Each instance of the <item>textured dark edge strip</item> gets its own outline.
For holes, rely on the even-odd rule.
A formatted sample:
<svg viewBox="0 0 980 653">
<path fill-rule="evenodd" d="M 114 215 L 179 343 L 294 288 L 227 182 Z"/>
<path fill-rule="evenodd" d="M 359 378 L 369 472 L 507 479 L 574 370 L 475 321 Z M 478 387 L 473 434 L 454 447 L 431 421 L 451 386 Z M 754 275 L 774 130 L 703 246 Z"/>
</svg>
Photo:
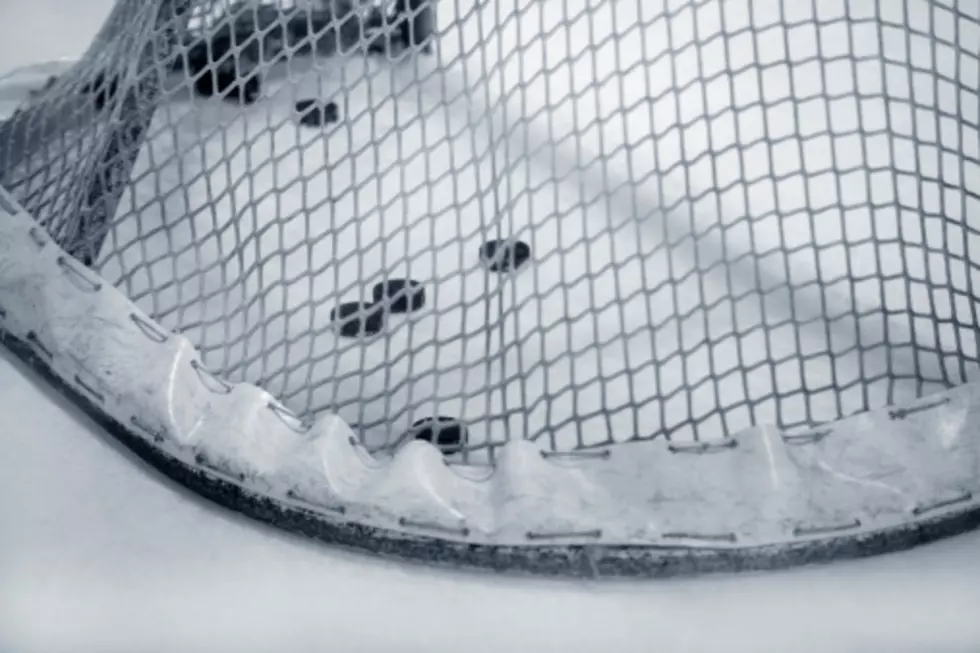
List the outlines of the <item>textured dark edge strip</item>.
<svg viewBox="0 0 980 653">
<path fill-rule="evenodd" d="M 212 502 L 257 521 L 334 546 L 368 552 L 377 556 L 433 566 L 544 576 L 584 578 L 595 577 L 663 578 L 720 572 L 772 570 L 865 557 L 908 549 L 980 527 L 980 506 L 972 506 L 927 519 L 906 523 L 891 529 L 775 545 L 725 549 L 624 545 L 526 545 L 518 546 L 455 542 L 344 521 L 287 505 L 217 477 L 174 458 L 105 413 L 96 403 L 69 386 L 27 343 L 0 329 L 0 342 L 142 460 L 172 480 Z"/>
</svg>

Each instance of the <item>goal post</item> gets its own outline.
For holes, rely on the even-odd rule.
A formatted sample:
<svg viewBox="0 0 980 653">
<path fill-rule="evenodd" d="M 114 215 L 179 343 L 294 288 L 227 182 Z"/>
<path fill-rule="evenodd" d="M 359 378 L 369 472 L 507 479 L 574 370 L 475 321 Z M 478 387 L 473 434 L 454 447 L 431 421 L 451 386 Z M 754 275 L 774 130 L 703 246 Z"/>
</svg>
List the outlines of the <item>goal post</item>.
<svg viewBox="0 0 980 653">
<path fill-rule="evenodd" d="M 980 522 L 980 447 L 977 290 L 980 232 L 980 10 L 954 0 L 771 2 L 565 0 L 421 3 L 120 1 L 87 53 L 0 123 L 0 338 L 144 460 L 206 498 L 277 527 L 333 543 L 426 563 L 553 575 L 652 576 L 780 567 L 898 550 L 973 528 Z"/>
</svg>

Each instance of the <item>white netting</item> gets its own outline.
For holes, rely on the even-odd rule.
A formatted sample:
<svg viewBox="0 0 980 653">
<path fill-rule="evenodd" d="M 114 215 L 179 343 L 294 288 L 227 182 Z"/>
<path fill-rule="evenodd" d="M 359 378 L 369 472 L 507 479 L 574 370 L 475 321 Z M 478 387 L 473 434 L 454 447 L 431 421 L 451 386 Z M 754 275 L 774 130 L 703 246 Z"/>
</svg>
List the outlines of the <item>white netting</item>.
<svg viewBox="0 0 980 653">
<path fill-rule="evenodd" d="M 776 1 L 440 0 L 432 34 L 428 4 L 283 6 L 163 0 L 155 3 L 122 1 L 82 63 L 0 130 L 0 181 L 69 252 L 88 262 L 161 324 L 187 334 L 215 372 L 266 388 L 303 416 L 336 411 L 374 448 L 400 442 L 416 421 L 442 415 L 467 424 L 471 447 L 528 437 L 560 450 L 634 439 L 717 439 L 753 424 L 811 425 L 976 379 L 980 190 L 980 10 L 974 2 L 912 0 L 788 3 Z M 339 335 L 330 313 L 339 303 L 370 300 L 375 284 L 402 278 L 418 280 L 426 293 L 422 311 L 387 315 L 379 334 L 352 338 Z M 531 257 L 514 272 L 493 271 L 479 255 L 488 242 L 520 240 Z M 201 75 L 238 79 L 226 93 L 256 94 L 255 102 L 201 97 Z M 296 107 L 304 99 L 339 120 L 314 126 Z M 214 63 L 195 71 L 202 52 Z"/>
</svg>

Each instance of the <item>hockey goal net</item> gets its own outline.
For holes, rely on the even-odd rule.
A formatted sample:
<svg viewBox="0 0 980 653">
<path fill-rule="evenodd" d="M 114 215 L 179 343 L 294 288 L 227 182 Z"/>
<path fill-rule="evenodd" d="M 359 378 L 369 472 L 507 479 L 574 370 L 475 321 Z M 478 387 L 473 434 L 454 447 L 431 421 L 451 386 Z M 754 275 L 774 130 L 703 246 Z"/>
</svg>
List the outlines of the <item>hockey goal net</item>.
<svg viewBox="0 0 980 653">
<path fill-rule="evenodd" d="M 289 530 L 402 557 L 494 568 L 593 575 L 654 574 L 775 566 L 896 549 L 969 528 L 979 521 L 978 353 L 980 249 L 980 8 L 953 0 L 820 0 L 808 3 L 738 0 L 414 0 L 380 4 L 120 0 L 86 55 L 0 123 L 0 331 L 6 341 L 146 460 L 209 498 Z"/>
</svg>

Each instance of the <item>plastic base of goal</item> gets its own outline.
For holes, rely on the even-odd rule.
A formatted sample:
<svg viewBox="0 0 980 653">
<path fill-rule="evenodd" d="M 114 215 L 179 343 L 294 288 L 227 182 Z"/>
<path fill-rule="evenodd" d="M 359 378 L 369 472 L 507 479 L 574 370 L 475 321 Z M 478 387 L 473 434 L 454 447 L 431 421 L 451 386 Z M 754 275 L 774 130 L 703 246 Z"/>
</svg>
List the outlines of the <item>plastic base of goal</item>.
<svg viewBox="0 0 980 653">
<path fill-rule="evenodd" d="M 65 254 L 6 193 L 0 189 L 0 335 L 8 348 L 31 365 L 137 455 L 175 481 L 221 505 L 268 524 L 332 544 L 428 564 L 573 577 L 671 576 L 707 572 L 779 568 L 899 550 L 978 527 L 980 516 L 980 385 L 970 384 L 907 405 L 868 412 L 807 432 L 784 433 L 772 428 L 754 428 L 723 440 L 680 444 L 657 440 L 577 452 L 554 452 L 520 440 L 502 446 L 494 469 L 449 464 L 431 444 L 415 441 L 385 461 L 367 454 L 343 420 L 329 416 L 307 427 L 266 392 L 248 384 L 231 384 L 207 371 L 190 342 L 161 328 L 123 295 Z"/>
</svg>

